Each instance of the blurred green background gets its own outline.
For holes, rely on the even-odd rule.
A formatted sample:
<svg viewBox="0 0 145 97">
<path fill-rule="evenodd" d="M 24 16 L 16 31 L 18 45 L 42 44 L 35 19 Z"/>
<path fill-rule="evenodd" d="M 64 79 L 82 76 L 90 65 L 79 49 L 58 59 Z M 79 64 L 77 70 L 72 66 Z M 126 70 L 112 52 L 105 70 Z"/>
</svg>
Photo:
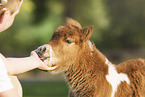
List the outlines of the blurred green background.
<svg viewBox="0 0 145 97">
<path fill-rule="evenodd" d="M 53 81 L 46 82 L 42 82 L 43 81 L 39 82 L 23 82 L 22 86 L 23 84 L 24 96 L 25 97 L 68 97 L 68 89 L 66 83 L 63 81 L 57 81 L 57 82 L 55 81 L 51 82 Z"/>
<path fill-rule="evenodd" d="M 17 15 L 13 24 L 9 29 L 0 34 L 0 52 L 7 57 L 11 56 L 14 57 L 19 57 L 28 56 L 32 50 L 36 49 L 37 47 L 46 43 L 49 41 L 53 33 L 56 28 L 64 23 L 66 17 L 70 17 L 77 20 L 81 23 L 83 27 L 86 26 L 94 25 L 94 30 L 91 39 L 95 44 L 97 48 L 107 56 L 112 62 L 117 63 L 130 59 L 134 58 L 141 57 L 145 58 L 145 26 L 144 28 L 145 22 L 145 0 L 24 0 L 19 14 Z M 57 75 L 53 75 L 49 73 L 44 73 L 38 70 L 34 70 L 27 73 L 20 75 L 19 77 L 22 81 L 22 85 L 24 85 L 24 97 L 53 97 L 52 95 L 56 95 L 55 97 L 60 97 L 67 94 L 67 87 L 63 78 L 62 74 Z M 39 96 L 35 96 L 29 95 L 29 91 L 26 89 L 29 87 L 36 89 L 41 87 L 41 92 Z M 65 94 L 61 94 L 64 91 L 54 90 L 55 94 L 46 94 L 46 96 L 40 96 L 46 93 L 46 86 L 50 92 L 51 88 L 58 89 L 62 87 L 61 89 L 66 91 Z M 57 80 L 59 85 L 57 87 L 57 83 L 52 82 Z M 36 85 L 37 88 L 34 88 L 33 84 Z M 47 81 L 44 83 L 40 81 Z M 59 95 L 58 91 L 61 92 Z M 32 84 L 33 81 L 36 82 Z"/>
</svg>

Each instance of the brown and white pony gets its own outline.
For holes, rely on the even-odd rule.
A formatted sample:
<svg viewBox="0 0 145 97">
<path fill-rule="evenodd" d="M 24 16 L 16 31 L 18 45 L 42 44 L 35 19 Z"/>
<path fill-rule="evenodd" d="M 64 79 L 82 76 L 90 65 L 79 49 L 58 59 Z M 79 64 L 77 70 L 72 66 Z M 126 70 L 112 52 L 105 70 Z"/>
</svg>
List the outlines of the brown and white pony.
<svg viewBox="0 0 145 97">
<path fill-rule="evenodd" d="M 70 92 L 69 97 L 145 97 L 145 60 L 143 59 L 136 59 L 127 61 L 117 65 L 112 64 L 95 46 L 95 45 L 90 42 L 89 39 L 92 34 L 93 30 L 93 26 L 86 27 L 82 28 L 80 24 L 76 21 L 72 19 L 68 18 L 65 26 L 61 26 L 57 29 L 55 30 L 51 40 L 50 39 L 49 43 L 45 44 L 44 45 L 39 47 L 36 51 L 39 56 L 49 67 L 56 66 L 58 67 L 52 72 L 58 72 L 63 71 L 65 74 L 70 88 Z"/>
</svg>

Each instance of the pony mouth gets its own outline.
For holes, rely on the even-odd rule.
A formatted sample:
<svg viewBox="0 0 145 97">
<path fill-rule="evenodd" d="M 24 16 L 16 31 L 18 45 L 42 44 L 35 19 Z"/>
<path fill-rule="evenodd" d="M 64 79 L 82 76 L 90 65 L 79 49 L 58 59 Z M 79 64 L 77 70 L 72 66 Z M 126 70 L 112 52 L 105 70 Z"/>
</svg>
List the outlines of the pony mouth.
<svg viewBox="0 0 145 97">
<path fill-rule="evenodd" d="M 40 59 L 40 60 L 44 62 L 45 60 L 49 60 L 50 58 L 50 56 L 43 56 L 38 54 L 38 56 Z M 55 64 L 49 65 L 49 64 L 46 66 L 51 67 L 55 67 L 56 65 Z"/>
<path fill-rule="evenodd" d="M 52 67 L 52 68 L 57 66 L 55 64 L 51 64 L 50 66 L 49 62 L 51 57 L 50 54 L 48 54 L 44 52 L 45 50 L 46 49 L 39 48 L 33 51 L 35 51 L 35 52 L 38 56 L 40 60 L 46 64 L 47 64 L 48 67 Z"/>
<path fill-rule="evenodd" d="M 43 56 L 38 55 L 38 56 L 40 59 L 40 60 L 44 61 L 51 58 L 50 57 L 50 56 L 45 57 Z"/>
<path fill-rule="evenodd" d="M 43 52 L 35 50 L 36 54 L 37 54 L 41 61 L 45 61 L 46 59 L 50 59 L 50 55 L 44 56 Z"/>
</svg>

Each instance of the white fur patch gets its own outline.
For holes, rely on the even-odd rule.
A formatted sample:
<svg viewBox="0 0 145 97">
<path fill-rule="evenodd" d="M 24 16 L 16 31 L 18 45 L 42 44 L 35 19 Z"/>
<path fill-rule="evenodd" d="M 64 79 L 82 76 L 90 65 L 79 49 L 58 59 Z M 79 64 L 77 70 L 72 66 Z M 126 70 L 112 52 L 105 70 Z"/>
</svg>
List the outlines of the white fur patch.
<svg viewBox="0 0 145 97">
<path fill-rule="evenodd" d="M 122 73 L 118 73 L 114 65 L 106 58 L 106 60 L 105 64 L 107 64 L 109 68 L 108 71 L 108 75 L 106 77 L 107 81 L 111 84 L 112 88 L 112 93 L 111 97 L 114 97 L 115 93 L 117 90 L 117 89 L 121 82 L 126 81 L 128 85 L 129 83 L 130 85 L 130 81 L 127 75 Z"/>
<path fill-rule="evenodd" d="M 91 51 L 95 51 L 93 49 L 93 46 L 90 40 L 88 40 L 89 48 L 90 46 Z M 92 53 L 91 54 L 92 56 Z"/>
<path fill-rule="evenodd" d="M 55 55 L 55 54 L 51 46 L 49 45 L 43 45 L 47 48 L 48 52 L 43 55 L 46 56 L 50 56 L 50 59 L 49 60 L 45 60 L 44 62 L 49 64 L 51 66 L 58 62 L 59 60 Z"/>
</svg>

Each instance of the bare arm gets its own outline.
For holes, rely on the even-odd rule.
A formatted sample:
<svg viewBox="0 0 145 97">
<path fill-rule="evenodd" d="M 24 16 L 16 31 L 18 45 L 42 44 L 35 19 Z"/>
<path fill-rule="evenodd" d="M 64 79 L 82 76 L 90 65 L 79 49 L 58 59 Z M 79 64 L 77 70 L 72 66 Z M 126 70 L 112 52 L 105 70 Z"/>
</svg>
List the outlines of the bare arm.
<svg viewBox="0 0 145 97">
<path fill-rule="evenodd" d="M 23 73 L 30 70 L 37 68 L 45 70 L 52 70 L 56 68 L 54 67 L 47 67 L 47 65 L 45 65 L 38 57 L 37 55 L 34 51 L 32 52 L 30 57 L 18 58 L 5 58 L 4 56 L 0 55 L 0 56 L 3 60 L 6 66 L 8 73 L 8 74 L 12 75 L 13 74 L 18 74 Z"/>
<path fill-rule="evenodd" d="M 8 72 L 8 73 L 13 74 L 17 74 L 24 73 L 25 72 L 39 67 L 39 64 L 43 64 L 40 60 L 39 58 L 38 61 L 36 56 L 36 58 L 33 56 L 29 56 L 31 57 L 17 58 L 6 58 L 8 62 L 6 67 Z"/>
</svg>

